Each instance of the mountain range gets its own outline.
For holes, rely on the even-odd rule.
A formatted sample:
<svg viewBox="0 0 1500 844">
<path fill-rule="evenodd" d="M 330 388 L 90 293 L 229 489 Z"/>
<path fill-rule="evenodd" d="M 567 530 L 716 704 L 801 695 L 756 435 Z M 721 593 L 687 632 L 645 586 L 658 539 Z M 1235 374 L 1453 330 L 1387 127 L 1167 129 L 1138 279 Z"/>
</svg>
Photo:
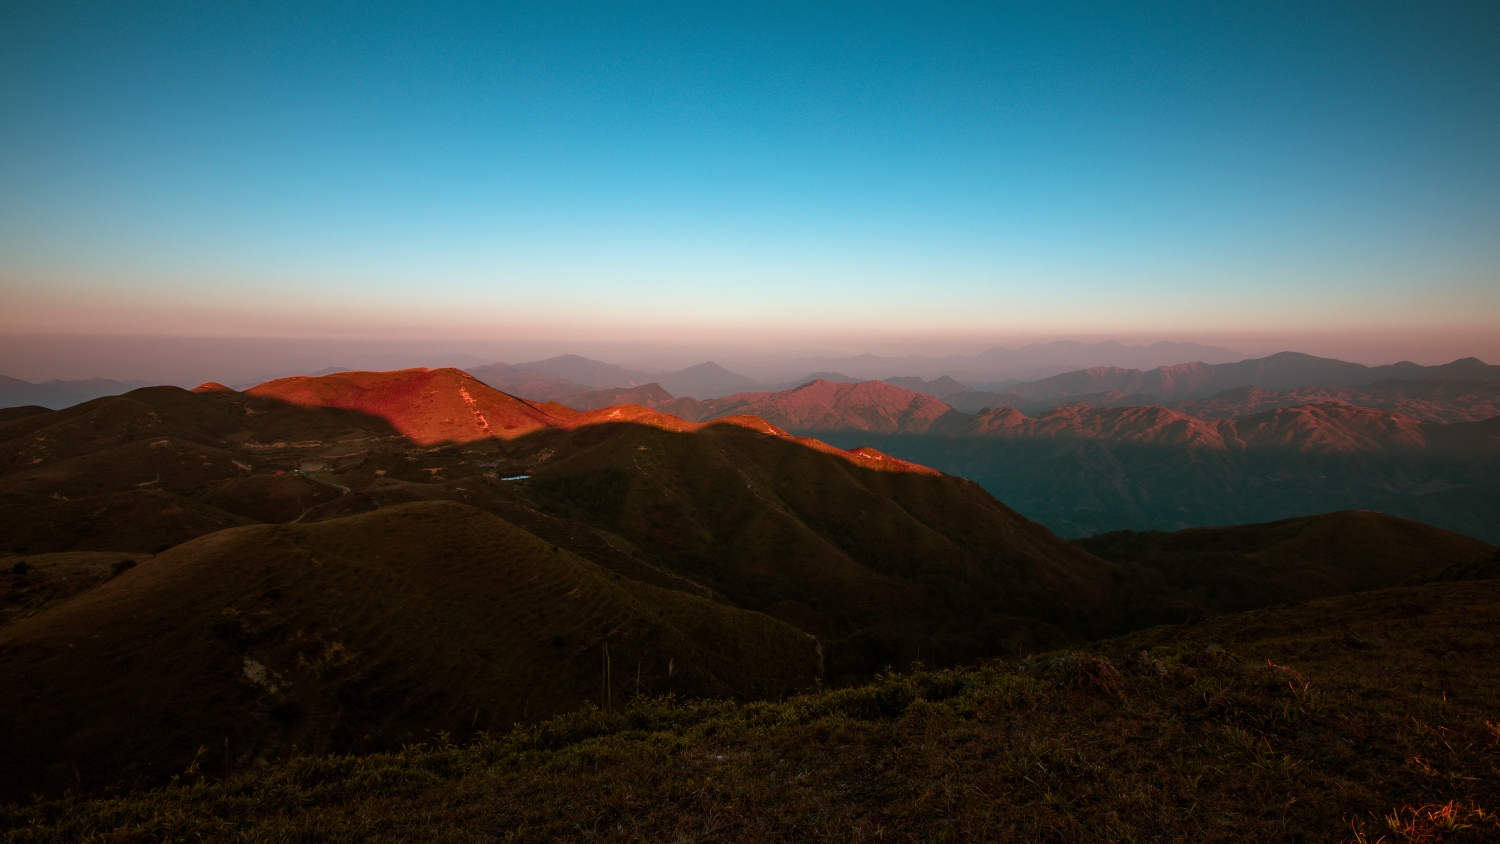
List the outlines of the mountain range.
<svg viewBox="0 0 1500 844">
<path fill-rule="evenodd" d="M 815 382 L 787 392 L 722 398 L 704 405 L 705 414 L 753 412 L 794 432 L 818 436 L 837 445 L 869 444 L 891 454 L 975 480 L 999 498 L 1066 537 L 1123 529 L 1164 529 L 1263 521 L 1332 510 L 1368 508 L 1421 520 L 1493 542 L 1500 540 L 1500 430 L 1493 420 L 1444 424 L 1383 409 L 1333 401 L 1281 406 L 1232 418 L 1201 419 L 1163 406 L 1063 406 L 1029 416 L 1005 406 L 967 415 L 932 397 L 879 382 L 848 385 Z M 1461 418 L 1479 415 L 1489 398 L 1446 415 Z"/>
<path fill-rule="evenodd" d="M 35 406 L 56 410 L 103 396 L 118 395 L 143 386 L 148 386 L 146 382 L 124 382 L 100 378 L 81 380 L 51 380 L 35 383 L 0 375 L 0 408 Z"/>
<path fill-rule="evenodd" d="M 1225 363 L 1241 360 L 1245 356 L 1226 348 L 1164 341 L 1146 345 L 1128 345 L 1114 341 L 1083 343 L 1075 341 L 1057 341 L 1043 344 L 1031 344 L 1014 349 L 993 347 L 975 355 L 894 357 L 866 354 L 849 357 L 803 357 L 763 367 L 763 378 L 773 382 L 786 382 L 802 372 L 839 371 L 867 380 L 911 376 L 935 379 L 946 376 L 988 389 L 1083 368 L 1103 366 L 1150 368 L 1190 361 Z"/>
<path fill-rule="evenodd" d="M 212 744 L 229 772 L 301 752 L 378 752 L 439 735 L 466 736 L 640 693 L 770 700 L 816 685 L 859 684 L 892 664 L 956 665 L 1171 621 L 1397 584 L 1487 559 L 1500 433 L 1493 421 L 1444 425 L 1373 408 L 1323 402 L 1210 421 L 1161 407 L 1064 407 L 1029 417 L 1010 407 L 965 415 L 935 397 L 879 381 L 812 381 L 792 389 L 707 399 L 678 398 L 650 383 L 608 393 L 658 402 L 576 408 L 511 396 L 456 368 L 282 378 L 241 392 L 219 385 L 144 388 L 55 411 L 27 407 L 0 414 L 0 504 L 6 577 L 0 612 L 0 717 L 13 728 L 0 735 L 0 794 L 163 782 Z M 1373 494 L 1440 504 L 1414 521 L 1347 511 Z M 1074 536 L 1099 524 L 1145 531 L 1065 541 L 1029 514 Z M 1164 534 L 1148 529 L 1290 517 L 1292 521 Z M 663 411 L 670 405 L 699 411 L 696 419 Z"/>
<path fill-rule="evenodd" d="M 212 383 L 192 391 L 159 386 L 0 422 L 0 505 L 15 582 L 0 640 L 0 684 L 25 692 L 5 696 L 7 790 L 77 779 L 64 758 L 91 760 L 86 777 L 161 777 L 208 734 L 230 742 L 245 764 L 290 750 L 395 747 L 423 730 L 460 732 L 544 717 L 611 694 L 588 679 L 616 664 L 620 686 L 696 695 L 772 696 L 810 683 L 866 676 L 894 660 L 962 661 L 986 653 L 1068 640 L 1110 597 L 1113 566 L 1017 515 L 974 484 L 865 449 L 846 451 L 791 436 L 760 418 L 737 417 L 699 424 L 629 406 L 584 413 L 514 399 L 455 369 L 283 378 L 242 393 Z M 90 587 L 79 594 L 48 580 L 53 569 Z M 64 711 L 90 729 L 70 733 L 47 714 Z M 192 687 L 165 708 L 157 691 Z M 537 618 L 514 631 L 501 620 Z"/>
<path fill-rule="evenodd" d="M 1224 367 L 1178 367 L 1151 373 L 1075 373 L 1076 377 L 1049 379 L 1006 394 L 1022 411 L 1001 401 L 980 408 L 954 407 L 977 394 L 954 380 L 845 383 L 817 381 L 779 392 L 748 392 L 705 401 L 674 397 L 657 385 L 589 394 L 579 407 L 635 402 L 694 421 L 748 412 L 795 433 L 818 436 L 841 445 L 874 444 L 884 451 L 981 482 L 993 494 L 1066 536 L 1122 529 L 1174 529 L 1202 525 L 1260 521 L 1328 510 L 1366 507 L 1422 520 L 1500 542 L 1500 490 L 1489 478 L 1496 466 L 1496 441 L 1485 424 L 1500 406 L 1499 369 L 1469 358 L 1436 368 L 1405 364 L 1373 368 L 1290 353 Z M 1146 393 L 1069 394 L 1113 383 L 1193 396 L 1243 377 L 1273 386 L 1310 380 L 1347 381 L 1365 377 L 1384 378 L 1362 386 L 1242 387 L 1170 404 Z M 901 383 L 945 393 L 946 399 L 898 387 Z"/>
</svg>

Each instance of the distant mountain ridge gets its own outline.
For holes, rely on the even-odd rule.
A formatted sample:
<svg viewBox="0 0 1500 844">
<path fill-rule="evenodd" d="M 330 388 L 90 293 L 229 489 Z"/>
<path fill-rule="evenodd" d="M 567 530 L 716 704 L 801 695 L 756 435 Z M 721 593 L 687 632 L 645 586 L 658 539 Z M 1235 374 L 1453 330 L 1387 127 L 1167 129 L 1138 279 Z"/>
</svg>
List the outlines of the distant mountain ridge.
<svg viewBox="0 0 1500 844">
<path fill-rule="evenodd" d="M 1120 529 L 1175 530 L 1196 526 L 1265 521 L 1341 509 L 1369 509 L 1425 522 L 1500 545 L 1500 426 L 1496 420 L 1443 424 L 1374 408 L 1326 402 L 1274 409 L 1231 419 L 1202 420 L 1162 406 L 1112 407 L 1064 406 L 1029 417 L 1007 406 L 971 416 L 957 412 L 935 421 L 925 436 L 825 432 L 819 436 L 836 445 L 869 443 L 888 453 L 978 481 L 998 497 L 1066 537 Z"/>
<path fill-rule="evenodd" d="M 1109 367 L 1079 370 L 1013 386 L 1006 392 L 1030 401 L 1054 400 L 1110 391 L 1147 394 L 1166 402 L 1209 397 L 1225 390 L 1251 386 L 1267 390 L 1284 390 L 1305 387 L 1350 387 L 1390 379 L 1409 380 L 1436 377 L 1454 377 L 1500 381 L 1500 366 L 1492 366 L 1472 357 L 1437 366 L 1423 366 L 1408 362 L 1375 367 L 1292 352 L 1284 352 L 1266 357 L 1223 364 L 1187 363 L 1160 367 L 1147 371 Z"/>
<path fill-rule="evenodd" d="M 464 370 L 494 388 L 530 401 L 562 401 L 580 393 L 587 392 L 590 388 L 570 380 L 544 372 L 520 369 L 503 363 L 468 368 Z"/>
<path fill-rule="evenodd" d="M 33 384 L 22 380 L 0 375 L 0 408 L 20 407 L 33 405 L 55 410 L 63 409 L 99 397 L 122 394 L 150 384 L 142 381 L 124 382 L 101 378 L 65 381 L 61 380 L 51 380 Z"/>
<path fill-rule="evenodd" d="M 603 389 L 615 387 L 637 387 L 656 380 L 651 375 L 619 366 L 571 354 L 566 354 L 543 360 L 515 364 L 509 369 L 528 372 L 538 372 L 564 379 L 591 389 Z"/>
<path fill-rule="evenodd" d="M 1132 367 L 1145 369 L 1195 360 L 1222 363 L 1243 359 L 1243 355 L 1227 348 L 1163 341 L 1144 346 L 1131 346 L 1115 341 L 1084 343 L 1073 341 L 1057 341 L 1043 344 L 1031 344 L 1014 349 L 996 346 L 974 355 L 931 357 L 915 355 L 896 357 L 866 354 L 843 358 L 827 357 L 804 357 L 778 364 L 771 378 L 784 377 L 798 371 L 841 371 L 866 380 L 913 376 L 934 379 L 946 376 L 969 383 L 1016 382 L 1083 368 L 1103 366 Z"/>
<path fill-rule="evenodd" d="M 1391 379 L 1354 387 L 1304 387 L 1273 391 L 1250 386 L 1227 390 L 1204 399 L 1188 400 L 1167 405 L 1173 409 L 1203 419 L 1234 418 L 1274 408 L 1333 401 L 1386 410 L 1429 421 L 1444 422 L 1475 422 L 1500 416 L 1500 380 L 1447 377 L 1431 377 L 1414 379 Z M 1081 403 L 1100 406 L 1086 397 L 1078 397 Z M 1139 395 L 1131 398 L 1150 400 L 1150 396 Z"/>
<path fill-rule="evenodd" d="M 953 411 L 949 405 L 929 395 L 909 391 L 881 381 L 839 382 L 818 379 L 795 388 L 775 393 L 746 396 L 747 401 L 729 404 L 736 396 L 708 404 L 716 416 L 728 413 L 755 415 L 794 432 L 811 433 L 856 429 L 882 434 L 926 432 L 934 421 Z"/>
<path fill-rule="evenodd" d="M 912 375 L 882 375 L 886 383 L 935 397 L 966 414 L 1004 405 L 1031 415 L 1068 404 L 1096 406 L 1134 406 L 1204 400 L 1227 390 L 1250 388 L 1270 392 L 1317 388 L 1346 390 L 1383 380 L 1406 381 L 1440 378 L 1500 382 L 1500 368 L 1471 357 L 1435 367 L 1406 362 L 1374 367 L 1289 351 L 1262 358 L 1215 364 L 1201 361 L 1160 366 L 1149 370 L 1103 367 L 1072 370 L 1037 380 L 1011 383 L 1002 390 L 982 389 L 946 374 L 930 379 Z M 782 384 L 762 384 L 710 362 L 657 376 L 571 355 L 514 366 L 495 364 L 468 370 L 490 385 L 529 400 L 568 402 L 570 398 L 595 390 L 632 389 L 654 383 L 681 403 L 672 411 L 690 419 L 721 413 L 720 400 L 743 406 L 751 394 L 784 392 L 814 381 L 855 382 L 867 379 L 835 370 L 816 371 Z M 1413 397 L 1405 404 L 1388 388 L 1384 398 L 1354 393 L 1306 393 L 1305 400 L 1339 400 L 1360 403 L 1384 401 L 1392 409 L 1408 408 L 1424 418 L 1475 419 L 1479 409 L 1463 416 L 1462 403 L 1484 406 L 1483 396 L 1457 396 L 1452 389 L 1431 391 L 1431 400 Z M 1280 400 L 1264 399 L 1254 409 L 1293 404 L 1295 396 Z M 1226 417 L 1234 400 L 1219 400 L 1212 415 Z M 661 408 L 668 399 L 655 396 L 639 403 Z M 600 400 L 598 395 L 578 399 L 592 406 Z M 1154 354 L 1176 349 L 1156 344 Z M 860 356 L 861 365 L 878 359 L 873 356 Z M 586 380 L 567 379 L 565 372 Z M 901 359 L 881 359 L 886 365 Z"/>
<path fill-rule="evenodd" d="M 687 397 L 701 400 L 716 398 L 737 393 L 749 392 L 765 389 L 763 385 L 746 376 L 728 370 L 716 363 L 710 361 L 686 368 L 680 371 L 663 375 L 657 380 L 661 387 L 676 397 Z"/>
</svg>

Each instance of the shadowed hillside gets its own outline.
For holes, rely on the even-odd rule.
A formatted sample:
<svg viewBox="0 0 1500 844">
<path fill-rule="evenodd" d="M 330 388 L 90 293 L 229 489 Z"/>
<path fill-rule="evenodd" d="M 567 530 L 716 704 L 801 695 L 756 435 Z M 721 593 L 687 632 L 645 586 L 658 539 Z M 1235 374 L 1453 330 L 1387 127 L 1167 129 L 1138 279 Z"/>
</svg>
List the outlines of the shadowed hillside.
<svg viewBox="0 0 1500 844">
<path fill-rule="evenodd" d="M 9 726 L 0 740 L 0 793 L 8 795 L 164 777 L 187 766 L 205 741 L 213 746 L 200 763 L 234 770 L 289 751 L 340 752 L 393 748 L 443 732 L 461 736 L 570 710 L 586 699 L 603 704 L 637 693 L 722 697 L 776 697 L 811 684 L 820 673 L 819 654 L 811 637 L 762 615 L 618 577 L 499 518 L 457 503 L 430 501 L 317 524 L 246 527 L 205 536 L 143 561 L 82 594 L 0 629 L 0 718 Z M 605 685 L 605 645 L 612 670 Z"/>
<path fill-rule="evenodd" d="M 780 435 L 759 419 L 705 425 L 688 434 L 643 424 L 580 427 L 527 438 L 515 455 L 524 462 L 554 453 L 531 470 L 526 494 L 549 514 L 577 520 L 623 538 L 659 565 L 701 583 L 739 605 L 768 612 L 825 638 L 830 676 L 873 671 L 890 662 L 918 658 L 950 662 L 1035 641 L 1054 641 L 1106 598 L 1112 576 L 1109 566 L 1060 542 L 1047 531 L 1023 519 L 971 482 L 896 462 L 872 450 L 854 455 Z"/>
<path fill-rule="evenodd" d="M 1175 608 L 1179 619 L 1250 609 L 1286 601 L 1297 601 L 1395 586 L 1411 580 L 1427 578 L 1495 552 L 1493 545 L 1416 522 L 1367 511 L 1346 511 L 1259 524 L 1196 528 L 1171 533 L 1120 531 L 1080 539 L 1075 542 L 1097 556 L 1133 570 L 1132 577 L 1159 582 L 1144 591 Z"/>
</svg>

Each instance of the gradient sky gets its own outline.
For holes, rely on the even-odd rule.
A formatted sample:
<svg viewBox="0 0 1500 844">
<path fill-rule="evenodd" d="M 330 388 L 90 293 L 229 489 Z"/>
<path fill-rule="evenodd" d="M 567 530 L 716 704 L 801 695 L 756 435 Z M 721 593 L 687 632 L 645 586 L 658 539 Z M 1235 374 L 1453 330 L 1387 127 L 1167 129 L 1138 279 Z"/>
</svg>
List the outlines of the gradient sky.
<svg viewBox="0 0 1500 844">
<path fill-rule="evenodd" d="M 0 12 L 0 332 L 709 342 L 928 346 L 1053 337 L 1195 340 L 1266 350 L 1304 338 L 1389 339 L 1365 360 L 1500 354 L 1500 4 L 1261 3 L 954 5 L 589 4 L 456 5 L 6 2 Z"/>
</svg>

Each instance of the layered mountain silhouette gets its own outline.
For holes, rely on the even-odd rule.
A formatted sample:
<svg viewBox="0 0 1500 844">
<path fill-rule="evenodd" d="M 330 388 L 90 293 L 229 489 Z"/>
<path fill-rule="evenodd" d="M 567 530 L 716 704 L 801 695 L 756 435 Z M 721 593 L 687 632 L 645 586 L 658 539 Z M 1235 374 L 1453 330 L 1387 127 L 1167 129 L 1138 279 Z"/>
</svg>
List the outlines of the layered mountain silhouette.
<svg viewBox="0 0 1500 844">
<path fill-rule="evenodd" d="M 930 395 L 936 398 L 946 400 L 950 397 L 962 394 L 989 395 L 991 394 L 976 390 L 946 375 L 929 381 L 917 376 L 891 377 L 883 379 L 887 383 L 911 391 Z"/>
<path fill-rule="evenodd" d="M 615 365 L 569 354 L 532 362 L 525 362 L 514 365 L 513 369 L 528 372 L 539 372 L 582 385 L 588 389 L 641 386 L 654 380 L 650 375 Z"/>
<path fill-rule="evenodd" d="M 666 374 L 657 379 L 661 387 L 676 397 L 689 397 L 702 400 L 716 398 L 737 393 L 749 392 L 764 389 L 763 385 L 743 375 L 732 372 L 713 362 L 706 362 L 672 373 Z"/>
<path fill-rule="evenodd" d="M 1303 387 L 1274 391 L 1248 386 L 1222 392 L 1207 398 L 1174 403 L 1168 406 L 1175 410 L 1204 419 L 1233 418 L 1275 408 L 1330 401 L 1381 409 L 1434 422 L 1462 422 L 1479 421 L 1500 416 L 1500 379 L 1491 380 L 1451 377 L 1430 377 L 1417 379 L 1389 379 L 1356 387 Z"/>
<path fill-rule="evenodd" d="M 948 405 L 928 395 L 913 392 L 879 381 L 849 382 L 838 383 L 820 378 L 792 389 L 766 395 L 749 394 L 740 402 L 731 397 L 708 404 L 714 414 L 729 412 L 756 415 L 793 431 L 811 433 L 857 430 L 878 434 L 925 433 L 936 420 L 952 410 Z"/>
<path fill-rule="evenodd" d="M 863 380 L 832 371 L 813 372 L 785 383 L 766 385 L 709 361 L 674 372 L 651 374 L 573 355 L 565 355 L 545 360 L 512 365 L 497 363 L 465 370 L 491 386 L 528 400 L 563 402 L 573 407 L 598 406 L 610 396 L 620 396 L 622 400 L 656 407 L 670 398 L 705 402 L 732 395 L 738 396 L 754 392 L 770 393 L 791 389 L 812 381 L 854 382 Z M 679 407 L 691 414 L 697 406 L 688 402 Z M 653 390 L 665 391 L 665 398 Z M 639 393 L 628 392 L 637 389 L 645 390 Z"/>
<path fill-rule="evenodd" d="M 1240 360 L 1244 357 L 1226 348 L 1164 341 L 1146 345 L 1128 345 L 1114 341 L 1087 343 L 1072 341 L 1056 341 L 1043 344 L 1031 344 L 1015 349 L 995 346 L 978 354 L 937 357 L 916 355 L 897 357 L 866 354 L 849 357 L 802 357 L 781 364 L 779 371 L 788 376 L 801 372 L 847 372 L 858 378 L 918 377 L 936 379 L 947 376 L 983 389 L 995 389 L 1028 380 L 1090 367 L 1109 366 L 1146 369 L 1189 361 L 1224 363 Z"/>
<path fill-rule="evenodd" d="M 608 391 L 625 391 L 650 386 L 671 390 L 672 396 L 710 398 L 761 387 L 755 381 L 709 362 L 690 367 L 678 372 L 655 376 L 574 355 L 567 355 L 540 361 L 511 366 L 500 362 L 466 370 L 491 386 L 528 400 L 547 401 L 566 401 L 572 406 L 597 403 Z"/>
<path fill-rule="evenodd" d="M 35 406 L 56 410 L 64 408 L 99 397 L 122 394 L 146 385 L 143 381 L 130 383 L 100 378 L 81 380 L 49 380 L 34 384 L 18 379 L 0 375 L 0 408 Z"/>
<path fill-rule="evenodd" d="M 581 393 L 587 392 L 590 388 L 562 377 L 539 371 L 526 370 L 501 363 L 494 363 L 465 370 L 490 386 L 521 398 L 534 401 L 563 401 Z"/>
<path fill-rule="evenodd" d="M 1162 402 L 1204 398 L 1229 389 L 1255 387 L 1266 390 L 1286 390 L 1303 387 L 1350 387 L 1390 379 L 1413 379 L 1449 377 L 1500 381 L 1500 366 L 1488 365 L 1473 357 L 1438 366 L 1422 366 L 1407 362 L 1375 367 L 1285 351 L 1268 357 L 1221 364 L 1187 363 L 1155 368 L 1147 371 L 1109 367 L 1080 370 L 1010 387 L 1006 392 L 1025 401 L 1053 401 L 1101 393 L 1146 394 Z"/>
</svg>

